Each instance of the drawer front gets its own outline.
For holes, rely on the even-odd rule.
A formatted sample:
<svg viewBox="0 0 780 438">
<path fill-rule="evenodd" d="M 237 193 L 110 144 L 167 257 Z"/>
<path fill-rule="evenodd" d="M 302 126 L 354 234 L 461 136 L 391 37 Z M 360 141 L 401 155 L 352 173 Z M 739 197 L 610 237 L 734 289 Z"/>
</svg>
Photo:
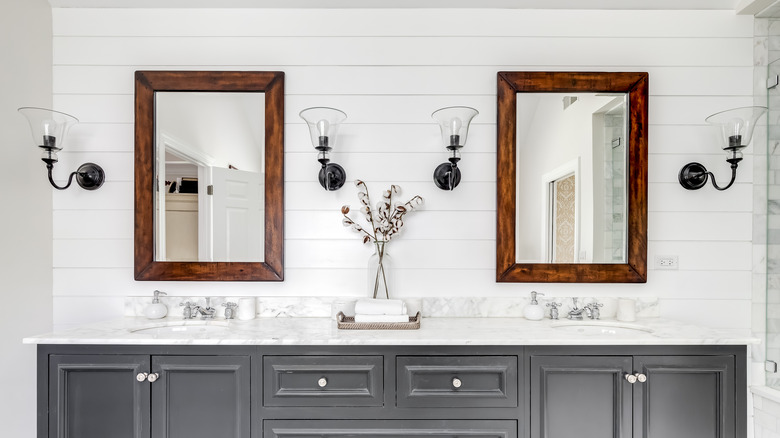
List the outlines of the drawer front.
<svg viewBox="0 0 780 438">
<path fill-rule="evenodd" d="M 402 420 L 367 420 L 299 421 L 282 420 L 278 421 L 264 421 L 264 438 L 400 438 L 518 438 L 517 422 L 510 420 L 495 421 L 477 420 Z"/>
<path fill-rule="evenodd" d="M 383 356 L 265 356 L 263 361 L 264 387 L 264 406 L 323 406 L 383 406 Z"/>
<path fill-rule="evenodd" d="M 518 407 L 518 360 L 515 356 L 400 356 L 397 359 L 397 406 L 402 407 Z"/>
</svg>

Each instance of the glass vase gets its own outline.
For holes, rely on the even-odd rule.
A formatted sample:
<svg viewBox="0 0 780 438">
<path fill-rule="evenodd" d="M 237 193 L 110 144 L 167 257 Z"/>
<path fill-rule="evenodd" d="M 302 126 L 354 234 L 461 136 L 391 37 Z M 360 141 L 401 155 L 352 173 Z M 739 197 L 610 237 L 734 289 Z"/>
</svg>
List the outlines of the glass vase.
<svg viewBox="0 0 780 438">
<path fill-rule="evenodd" d="M 374 247 L 375 251 L 368 261 L 368 286 L 369 296 L 376 299 L 390 299 L 389 293 L 392 285 L 392 259 L 387 251 L 387 241 L 374 241 Z"/>
</svg>

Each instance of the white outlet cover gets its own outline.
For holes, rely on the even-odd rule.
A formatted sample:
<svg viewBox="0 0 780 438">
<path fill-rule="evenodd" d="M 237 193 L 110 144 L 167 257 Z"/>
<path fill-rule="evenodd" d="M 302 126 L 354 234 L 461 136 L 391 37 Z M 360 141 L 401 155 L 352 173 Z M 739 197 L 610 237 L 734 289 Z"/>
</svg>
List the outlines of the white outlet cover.
<svg viewBox="0 0 780 438">
<path fill-rule="evenodd" d="M 674 255 L 656 255 L 654 259 L 655 263 L 654 262 L 655 269 L 662 270 L 677 270 L 679 265 L 678 256 Z"/>
</svg>

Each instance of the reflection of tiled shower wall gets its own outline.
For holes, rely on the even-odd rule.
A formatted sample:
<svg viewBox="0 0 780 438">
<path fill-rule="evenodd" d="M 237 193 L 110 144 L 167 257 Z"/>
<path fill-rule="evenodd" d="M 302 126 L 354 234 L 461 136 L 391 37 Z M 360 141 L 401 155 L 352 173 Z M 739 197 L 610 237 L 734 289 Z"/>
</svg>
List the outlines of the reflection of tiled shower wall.
<svg viewBox="0 0 780 438">
<path fill-rule="evenodd" d="M 624 125 L 625 121 L 623 115 L 606 115 L 604 119 L 605 127 L 605 162 L 604 166 L 605 190 L 604 220 L 605 228 L 603 261 L 623 261 L 624 241 L 624 231 L 625 191 L 624 187 L 625 159 L 624 151 L 625 147 Z"/>
<path fill-rule="evenodd" d="M 766 350 L 767 359 L 780 363 L 780 116 L 780 86 L 767 90 L 769 111 L 767 118 L 768 128 L 766 132 L 767 138 L 766 147 L 768 148 L 766 156 L 768 166 L 765 170 L 767 188 L 765 209 L 762 213 L 766 214 L 765 234 L 766 252 L 766 332 L 767 339 Z M 768 77 L 773 77 L 780 74 L 780 21 L 774 20 L 769 22 L 768 52 L 769 56 Z M 767 374 L 767 385 L 780 389 L 780 374 Z M 754 147 L 759 144 L 754 140 Z M 758 155 L 758 148 L 753 152 Z"/>
</svg>

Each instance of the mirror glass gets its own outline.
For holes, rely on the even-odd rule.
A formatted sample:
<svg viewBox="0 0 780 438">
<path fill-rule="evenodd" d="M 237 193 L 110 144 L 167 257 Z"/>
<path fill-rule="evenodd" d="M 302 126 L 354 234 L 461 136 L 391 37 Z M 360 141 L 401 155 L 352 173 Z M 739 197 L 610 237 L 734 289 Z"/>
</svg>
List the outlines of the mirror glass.
<svg viewBox="0 0 780 438">
<path fill-rule="evenodd" d="M 264 182 L 265 178 L 264 141 L 265 100 L 264 93 L 156 92 L 155 96 L 156 182 L 158 189 L 155 194 L 155 261 L 246 262 L 263 262 L 264 244 Z"/>
<path fill-rule="evenodd" d="M 497 205 L 496 282 L 643 283 L 647 280 L 647 182 L 648 73 L 640 72 L 498 72 L 497 94 Z"/>
<path fill-rule="evenodd" d="M 626 199 L 627 95 L 623 93 L 521 93 L 517 97 L 516 228 L 516 261 L 520 263 L 626 263 Z"/>
</svg>

